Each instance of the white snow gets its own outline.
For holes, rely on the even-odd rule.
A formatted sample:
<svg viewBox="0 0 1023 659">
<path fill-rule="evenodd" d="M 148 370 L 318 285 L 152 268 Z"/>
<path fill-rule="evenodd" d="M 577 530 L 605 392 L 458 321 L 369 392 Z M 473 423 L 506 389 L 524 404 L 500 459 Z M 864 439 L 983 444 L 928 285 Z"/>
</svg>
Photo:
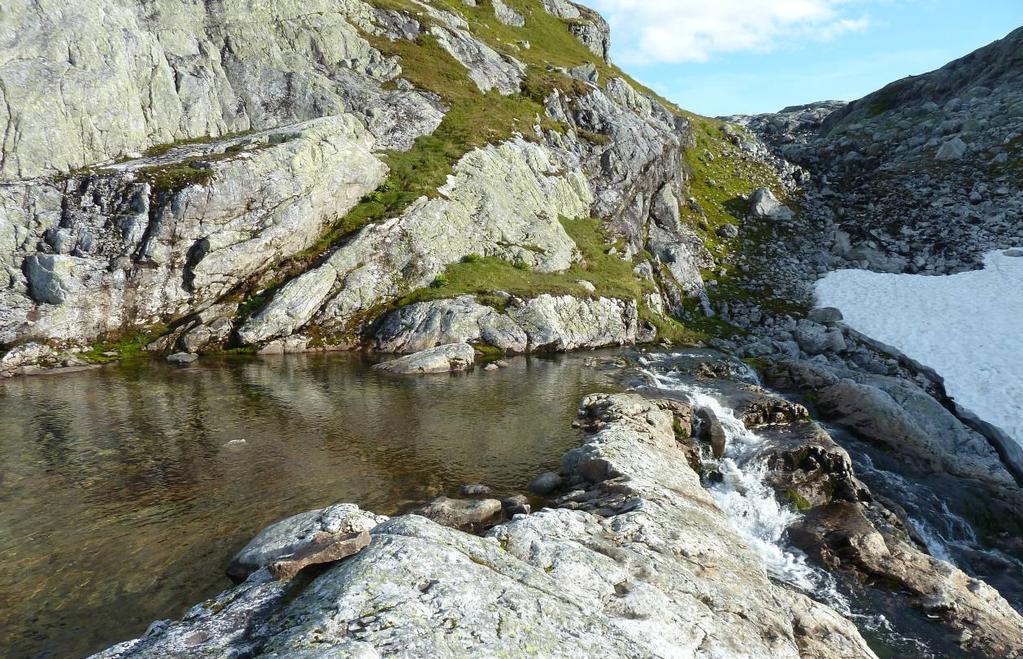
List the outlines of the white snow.
<svg viewBox="0 0 1023 659">
<path fill-rule="evenodd" d="M 860 270 L 844 270 L 831 273 L 818 282 L 816 290 L 819 306 L 840 308 L 848 326 L 877 340 L 897 348 L 911 358 L 934 369 L 945 379 L 946 389 L 959 405 L 972 411 L 986 421 L 1000 428 L 1023 446 L 1023 267 L 1023 253 L 1019 249 L 987 254 L 983 270 L 947 276 L 884 274 Z"/>
</svg>

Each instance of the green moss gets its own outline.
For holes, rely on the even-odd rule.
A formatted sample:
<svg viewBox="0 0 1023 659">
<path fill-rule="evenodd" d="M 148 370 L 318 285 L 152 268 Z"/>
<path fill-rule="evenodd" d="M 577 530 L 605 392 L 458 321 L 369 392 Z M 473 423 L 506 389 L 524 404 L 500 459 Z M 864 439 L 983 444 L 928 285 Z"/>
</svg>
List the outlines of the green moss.
<svg viewBox="0 0 1023 659">
<path fill-rule="evenodd" d="M 562 218 L 562 224 L 580 249 L 582 260 L 564 272 L 550 273 L 537 272 L 521 265 L 493 257 L 478 257 L 448 266 L 444 274 L 429 287 L 412 292 L 400 301 L 401 305 L 468 294 L 476 295 L 485 300 L 494 299 L 494 293 L 501 291 L 527 299 L 546 293 L 584 297 L 602 296 L 623 299 L 639 299 L 651 289 L 649 283 L 639 279 L 633 271 L 635 264 L 609 252 L 600 221 L 592 218 L 570 220 Z M 591 292 L 577 282 L 585 280 L 593 284 L 595 291 Z M 498 304 L 504 304 L 498 297 Z"/>
<path fill-rule="evenodd" d="M 144 153 L 144 157 L 156 157 L 161 156 L 179 147 L 194 145 L 203 145 L 244 136 L 252 133 L 252 130 L 246 130 L 228 133 L 218 136 L 202 136 L 158 144 L 151 147 Z"/>
<path fill-rule="evenodd" d="M 804 511 L 814 508 L 813 504 L 804 497 L 798 492 L 794 490 L 787 490 L 785 494 L 786 497 L 795 508 L 800 511 Z"/>
<path fill-rule="evenodd" d="M 117 333 L 109 334 L 103 337 L 86 352 L 82 352 L 79 356 L 86 361 L 92 363 L 104 363 L 137 357 L 144 355 L 146 346 L 167 332 L 167 326 L 161 324 L 151 326 L 139 331 L 128 333 Z"/>
<path fill-rule="evenodd" d="M 149 183 L 154 191 L 160 193 L 173 193 L 193 185 L 206 186 L 213 180 L 214 170 L 208 164 L 190 161 L 185 161 L 178 163 L 144 168 L 140 170 L 141 177 Z"/>
</svg>

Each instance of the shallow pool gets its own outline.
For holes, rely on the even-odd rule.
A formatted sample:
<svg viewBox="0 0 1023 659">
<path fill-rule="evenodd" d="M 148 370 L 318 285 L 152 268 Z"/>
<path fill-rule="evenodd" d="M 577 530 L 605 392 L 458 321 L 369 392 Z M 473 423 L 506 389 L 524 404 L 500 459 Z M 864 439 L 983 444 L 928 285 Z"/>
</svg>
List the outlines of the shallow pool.
<svg viewBox="0 0 1023 659">
<path fill-rule="evenodd" d="M 3 657 L 75 657 L 139 635 L 153 619 L 179 617 L 187 607 L 230 586 L 222 573 L 232 555 L 262 527 L 289 515 L 344 500 L 381 513 L 392 513 L 469 483 L 486 483 L 502 494 L 522 491 L 533 475 L 557 464 L 561 454 L 580 440 L 569 425 L 584 394 L 610 389 L 619 372 L 592 366 L 593 354 L 512 360 L 508 369 L 467 375 L 401 379 L 373 372 L 361 356 L 344 354 L 202 360 L 188 369 L 147 361 L 73 374 L 13 379 L 0 384 L 0 643 Z"/>
</svg>

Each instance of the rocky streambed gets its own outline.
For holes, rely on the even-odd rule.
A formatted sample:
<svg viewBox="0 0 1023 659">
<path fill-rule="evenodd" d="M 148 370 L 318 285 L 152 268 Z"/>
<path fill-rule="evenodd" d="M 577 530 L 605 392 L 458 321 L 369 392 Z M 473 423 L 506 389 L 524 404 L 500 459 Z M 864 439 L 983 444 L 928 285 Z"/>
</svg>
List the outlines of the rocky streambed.
<svg viewBox="0 0 1023 659">
<path fill-rule="evenodd" d="M 232 562 L 232 574 L 242 583 L 192 607 L 179 622 L 155 622 L 142 637 L 110 648 L 101 657 L 196 656 L 338 656 L 508 654 L 519 656 L 1021 656 L 1023 617 L 995 588 L 958 567 L 920 536 L 929 521 L 922 507 L 904 509 L 860 479 L 857 470 L 880 466 L 866 460 L 855 441 L 852 456 L 800 405 L 762 388 L 746 365 L 707 351 L 672 355 L 631 353 L 641 368 L 629 371 L 634 392 L 582 396 L 577 425 L 585 437 L 562 455 L 559 468 L 532 483 L 547 499 L 513 509 L 483 489 L 469 488 L 412 513 L 386 518 L 345 503 L 300 514 L 265 529 Z M 482 510 L 494 513 L 492 520 L 465 516 Z M 453 528 L 473 521 L 471 532 Z M 493 374 L 477 371 L 468 380 Z"/>
</svg>

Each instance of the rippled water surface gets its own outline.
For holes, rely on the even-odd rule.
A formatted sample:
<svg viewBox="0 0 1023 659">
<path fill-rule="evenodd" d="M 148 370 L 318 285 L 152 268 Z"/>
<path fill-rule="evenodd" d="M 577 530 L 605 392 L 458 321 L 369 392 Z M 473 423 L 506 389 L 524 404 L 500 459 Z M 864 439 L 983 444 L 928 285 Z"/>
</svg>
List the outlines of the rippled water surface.
<svg viewBox="0 0 1023 659">
<path fill-rule="evenodd" d="M 154 619 L 180 616 L 187 607 L 229 586 L 222 574 L 231 556 L 262 527 L 285 516 L 340 501 L 349 501 L 390 514 L 468 483 L 486 482 L 500 494 L 522 491 L 534 474 L 557 464 L 560 455 L 580 440 L 569 424 L 583 395 L 610 387 L 615 372 L 587 366 L 588 355 L 513 360 L 510 369 L 462 376 L 401 379 L 374 373 L 358 355 L 314 355 L 259 359 L 205 360 L 187 369 L 149 361 L 74 374 L 15 379 L 0 383 L 0 653 L 5 657 L 76 657 L 137 635 Z"/>
</svg>

